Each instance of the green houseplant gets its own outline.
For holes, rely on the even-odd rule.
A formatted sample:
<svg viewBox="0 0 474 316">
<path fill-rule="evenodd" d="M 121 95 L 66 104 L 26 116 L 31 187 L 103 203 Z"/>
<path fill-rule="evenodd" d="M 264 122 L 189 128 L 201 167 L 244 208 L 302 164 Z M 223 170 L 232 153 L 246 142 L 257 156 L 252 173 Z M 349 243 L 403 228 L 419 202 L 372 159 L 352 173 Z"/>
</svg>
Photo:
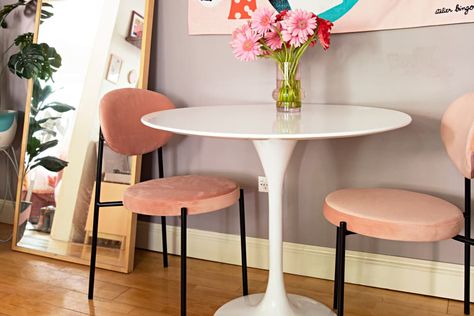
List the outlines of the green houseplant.
<svg viewBox="0 0 474 316">
<path fill-rule="evenodd" d="M 27 173 L 39 166 L 53 172 L 59 172 L 67 166 L 67 162 L 56 157 L 45 156 L 45 151 L 58 145 L 54 123 L 61 119 L 61 114 L 75 109 L 63 103 L 47 101 L 53 92 L 52 86 L 40 84 L 40 80 L 46 82 L 53 79 L 53 75 L 61 66 L 61 57 L 54 48 L 45 43 L 34 43 L 34 33 L 25 33 L 18 36 L 2 55 L 2 67 L 1 76 L 6 69 L 21 79 L 33 79 L 33 93 L 31 103 L 29 120 L 29 129 L 23 178 L 24 184 L 28 182 L 26 178 Z M 2 7 L 0 11 L 0 27 L 4 29 L 8 27 L 6 19 L 12 12 L 23 7 L 26 13 L 35 14 L 37 5 L 37 0 L 20 0 Z M 34 180 L 26 186 L 27 190 L 25 201 L 22 201 L 20 219 L 26 219 L 19 223 L 19 232 L 16 240 L 21 240 L 31 208 L 30 203 Z M 50 10 L 54 7 L 48 3 L 42 3 L 40 23 L 54 15 Z M 7 66 L 3 60 L 11 50 L 15 51 L 9 56 Z"/>
<path fill-rule="evenodd" d="M 13 43 L 2 53 L 0 71 L 0 81 L 3 81 L 5 70 L 9 69 L 22 78 L 31 78 L 35 73 L 42 77 L 50 75 L 44 61 L 51 63 L 53 67 L 58 65 L 58 55 L 51 49 L 42 45 L 33 44 L 33 37 L 31 32 L 17 37 Z M 0 89 L 0 121 L 11 126 L 8 128 L 0 128 L 0 146 L 6 147 L 10 146 L 15 136 L 16 132 L 17 111 L 10 110 L 3 102 Z M 36 10 L 36 0 L 27 1 L 23 0 L 15 3 L 5 5 L 0 11 L 0 27 L 4 29 L 8 27 L 6 19 L 16 8 L 25 7 L 25 15 L 28 15 L 28 12 L 34 13 Z M 34 59 L 42 62 L 43 66 L 40 71 L 36 71 L 37 68 L 27 67 L 31 63 L 26 60 Z M 53 7 L 49 4 L 45 4 L 41 15 L 43 20 L 53 16 L 47 9 Z M 17 53 L 13 54 L 9 60 L 8 67 L 4 60 L 10 50 L 15 46 L 20 48 Z"/>
<path fill-rule="evenodd" d="M 19 35 L 3 54 L 4 57 L 11 49 L 16 48 L 16 52 L 10 56 L 7 65 L 10 72 L 23 79 L 34 79 L 32 100 L 31 100 L 29 128 L 27 148 L 27 158 L 25 168 L 25 173 L 37 167 L 41 166 L 53 172 L 58 172 L 68 165 L 66 161 L 53 157 L 39 157 L 43 152 L 57 145 L 59 140 L 50 138 L 55 136 L 55 132 L 45 127 L 47 122 L 61 119 L 60 115 L 51 116 L 49 114 L 52 110 L 58 114 L 73 110 L 73 108 L 63 103 L 54 102 L 50 103 L 45 103 L 54 91 L 50 85 L 41 86 L 40 80 L 46 82 L 52 79 L 53 74 L 60 68 L 62 62 L 61 57 L 54 48 L 45 43 L 34 43 L 34 34 L 29 32 Z M 36 11 L 37 0 L 19 0 L 17 2 L 5 5 L 0 11 L 0 25 L 3 29 L 8 27 L 6 19 L 14 10 L 24 6 L 26 10 L 31 10 Z M 41 13 L 41 23 L 54 15 L 50 10 L 54 7 L 48 3 L 43 3 Z"/>
<path fill-rule="evenodd" d="M 61 114 L 70 111 L 74 110 L 74 107 L 60 102 L 48 102 L 48 98 L 54 93 L 52 86 L 48 85 L 44 85 L 42 85 L 38 79 L 34 80 L 33 94 L 31 102 L 29 128 L 26 160 L 25 167 L 25 174 L 38 167 L 43 167 L 48 170 L 54 172 L 58 172 L 65 168 L 69 163 L 56 157 L 48 156 L 41 156 L 45 151 L 56 146 L 60 141 L 56 138 L 57 132 L 53 123 L 61 118 Z"/>
</svg>

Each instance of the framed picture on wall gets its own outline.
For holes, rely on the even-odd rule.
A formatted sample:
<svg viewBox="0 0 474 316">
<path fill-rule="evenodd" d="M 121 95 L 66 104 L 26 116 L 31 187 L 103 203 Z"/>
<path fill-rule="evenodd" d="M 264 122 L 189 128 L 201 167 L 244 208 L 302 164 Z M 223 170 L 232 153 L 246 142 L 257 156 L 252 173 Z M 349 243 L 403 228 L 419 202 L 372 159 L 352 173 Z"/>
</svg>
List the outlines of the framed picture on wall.
<svg viewBox="0 0 474 316">
<path fill-rule="evenodd" d="M 115 84 L 119 82 L 120 77 L 120 73 L 122 66 L 123 62 L 121 58 L 115 55 L 111 54 L 107 73 L 106 79 L 111 82 Z"/>
<path fill-rule="evenodd" d="M 141 48 L 142 39 L 143 35 L 144 21 L 144 17 L 136 12 L 137 11 L 132 11 L 132 15 L 131 20 L 129 31 L 126 40 L 135 46 L 139 48 Z"/>
</svg>

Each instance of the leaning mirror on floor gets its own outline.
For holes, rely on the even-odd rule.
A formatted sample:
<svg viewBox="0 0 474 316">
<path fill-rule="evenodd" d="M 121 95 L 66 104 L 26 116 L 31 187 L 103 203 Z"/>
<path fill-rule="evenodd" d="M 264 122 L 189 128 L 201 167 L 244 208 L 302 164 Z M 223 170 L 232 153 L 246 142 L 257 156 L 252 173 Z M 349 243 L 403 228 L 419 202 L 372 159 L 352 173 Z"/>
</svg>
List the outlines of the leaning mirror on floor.
<svg viewBox="0 0 474 316">
<path fill-rule="evenodd" d="M 44 0 L 42 6 L 53 15 L 40 23 L 37 42 L 45 48 L 51 72 L 33 80 L 30 106 L 27 139 L 25 139 L 24 170 L 20 171 L 22 188 L 17 209 L 16 234 L 13 247 L 18 250 L 54 257 L 85 264 L 89 264 L 91 239 L 99 128 L 98 106 L 102 96 L 109 91 L 120 88 L 145 86 L 146 57 L 145 37 L 151 27 L 151 23 L 143 18 L 153 9 L 153 0 Z M 125 272 L 132 271 L 136 218 L 123 207 L 101 209 L 99 232 L 98 267 Z M 118 155 L 106 147 L 102 175 L 102 201 L 121 200 L 125 188 L 135 181 L 137 170 L 136 158 Z"/>
</svg>

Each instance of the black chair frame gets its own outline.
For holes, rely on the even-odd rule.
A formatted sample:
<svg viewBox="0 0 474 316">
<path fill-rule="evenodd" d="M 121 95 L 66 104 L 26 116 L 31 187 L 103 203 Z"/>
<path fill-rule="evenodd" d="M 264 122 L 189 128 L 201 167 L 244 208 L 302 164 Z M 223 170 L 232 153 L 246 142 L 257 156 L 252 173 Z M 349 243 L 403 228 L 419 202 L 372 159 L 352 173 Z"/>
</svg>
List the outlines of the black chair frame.
<svg viewBox="0 0 474 316">
<path fill-rule="evenodd" d="M 101 129 L 99 134 L 97 166 L 96 173 L 96 180 L 92 234 L 88 298 L 92 301 L 94 294 L 94 287 L 97 252 L 99 217 L 100 208 L 105 207 L 116 207 L 123 206 L 123 201 L 115 201 L 101 202 L 101 194 L 102 172 L 104 145 L 105 141 Z M 181 211 L 181 270 L 181 316 L 186 315 L 186 277 L 187 239 L 187 222 L 188 212 L 186 208 L 182 208 Z M 247 259 L 246 244 L 245 213 L 244 191 L 240 188 L 239 208 L 241 247 L 243 295 L 247 297 L 248 293 Z M 163 254 L 163 266 L 168 268 L 167 234 L 166 233 L 166 217 L 161 215 Z M 163 151 L 161 147 L 158 150 L 158 158 L 159 178 L 164 178 L 163 155 Z"/>
<path fill-rule="evenodd" d="M 470 285 L 471 251 L 471 246 L 474 245 L 474 239 L 471 238 L 471 187 L 472 179 L 465 178 L 464 185 L 465 191 L 464 195 L 465 203 L 464 220 L 465 218 L 464 236 L 460 235 L 453 237 L 454 240 L 464 243 L 464 315 L 470 315 Z M 335 274 L 333 304 L 333 309 L 337 310 L 337 316 L 344 316 L 344 288 L 345 266 L 346 236 L 357 234 L 348 230 L 346 222 L 341 222 L 337 228 L 336 253 Z"/>
</svg>

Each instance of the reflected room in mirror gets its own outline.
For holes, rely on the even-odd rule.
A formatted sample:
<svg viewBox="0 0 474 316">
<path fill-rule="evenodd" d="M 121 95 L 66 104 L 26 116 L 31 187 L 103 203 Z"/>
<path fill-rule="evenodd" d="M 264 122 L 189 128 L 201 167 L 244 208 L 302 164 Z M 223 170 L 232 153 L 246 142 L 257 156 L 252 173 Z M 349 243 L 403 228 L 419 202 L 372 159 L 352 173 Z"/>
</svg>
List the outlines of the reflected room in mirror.
<svg viewBox="0 0 474 316">
<path fill-rule="evenodd" d="M 17 201 L 13 249 L 85 264 L 89 264 L 97 158 L 97 145 L 99 134 L 99 119 L 98 108 L 101 97 L 111 90 L 127 87 L 146 88 L 154 0 L 119 0 L 115 1 L 97 0 L 44 0 L 37 2 L 54 15 L 37 24 L 37 43 L 46 43 L 55 49 L 60 58 L 60 65 L 49 80 L 32 80 L 30 105 L 25 114 L 29 119 L 25 124 L 22 158 L 24 162 Z M 129 273 L 133 268 L 136 217 L 122 207 L 101 208 L 97 262 L 98 267 Z M 126 157 L 115 153 L 106 147 L 104 154 L 104 166 L 102 172 L 102 201 L 121 200 L 123 191 L 137 180 L 140 157 Z M 136 17 L 144 17 L 140 22 Z M 141 32 L 134 32 L 141 27 Z"/>
</svg>

